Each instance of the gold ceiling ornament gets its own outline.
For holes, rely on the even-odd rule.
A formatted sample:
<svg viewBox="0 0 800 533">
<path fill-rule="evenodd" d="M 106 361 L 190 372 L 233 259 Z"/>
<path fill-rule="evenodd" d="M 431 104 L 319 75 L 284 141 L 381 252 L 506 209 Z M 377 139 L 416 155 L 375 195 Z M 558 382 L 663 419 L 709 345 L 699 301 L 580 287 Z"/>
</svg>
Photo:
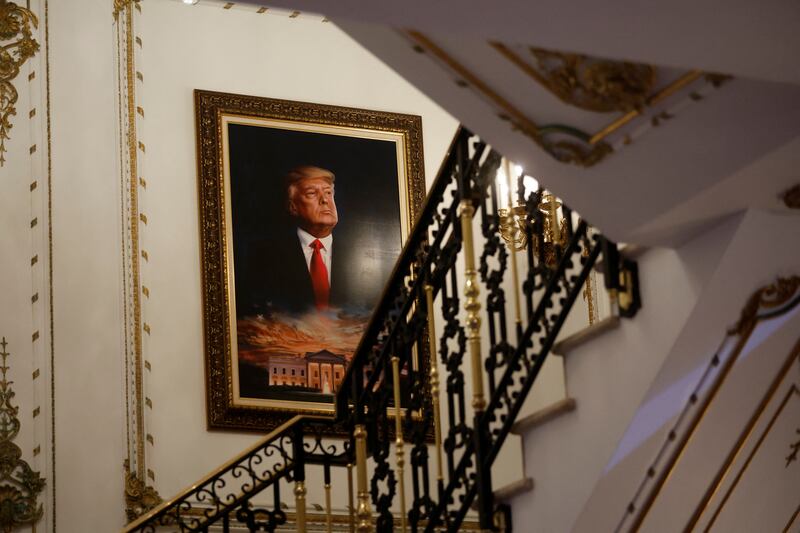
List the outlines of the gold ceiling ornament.
<svg viewBox="0 0 800 533">
<path fill-rule="evenodd" d="M 19 6 L 7 0 L 0 0 L 0 166 L 5 165 L 5 141 L 10 139 L 9 132 L 12 128 L 11 117 L 17 114 L 15 106 L 18 98 L 18 93 L 12 82 L 19 73 L 21 66 L 39 50 L 39 45 L 32 35 L 33 29 L 38 28 L 38 19 L 30 10 Z"/>
<path fill-rule="evenodd" d="M 22 451 L 13 441 L 20 431 L 21 424 L 17 416 L 19 408 L 10 403 L 15 394 L 11 388 L 12 382 L 7 379 L 8 364 L 7 359 L 9 355 L 6 340 L 4 336 L 0 342 L 0 355 L 2 359 L 0 386 L 0 529 L 7 533 L 18 526 L 35 524 L 43 515 L 43 506 L 36 501 L 45 486 L 45 480 L 21 458 Z"/>
<path fill-rule="evenodd" d="M 125 476 L 125 486 L 126 514 L 129 521 L 135 520 L 161 504 L 163 500 L 155 489 L 147 485 L 145 481 L 138 478 L 135 472 L 131 471 L 129 462 L 126 458 L 124 462 Z"/>
<path fill-rule="evenodd" d="M 795 209 L 800 209 L 800 184 L 797 184 L 781 194 L 781 197 L 784 203 L 788 208 Z"/>
<path fill-rule="evenodd" d="M 530 74 L 542 85 L 565 103 L 590 111 L 603 112 L 639 110 L 645 106 L 656 81 L 656 69 L 652 66 L 639 63 L 598 59 L 579 54 L 567 53 L 531 47 L 530 51 L 536 60 L 536 68 L 532 68 Z"/>
<path fill-rule="evenodd" d="M 558 124 L 552 124 L 541 126 L 537 126 L 530 122 L 522 121 L 500 114 L 500 118 L 511 122 L 513 130 L 519 131 L 529 137 L 552 157 L 560 162 L 588 168 L 597 164 L 614 151 L 613 147 L 605 141 L 590 143 L 591 136 L 579 129 L 569 126 Z"/>
</svg>

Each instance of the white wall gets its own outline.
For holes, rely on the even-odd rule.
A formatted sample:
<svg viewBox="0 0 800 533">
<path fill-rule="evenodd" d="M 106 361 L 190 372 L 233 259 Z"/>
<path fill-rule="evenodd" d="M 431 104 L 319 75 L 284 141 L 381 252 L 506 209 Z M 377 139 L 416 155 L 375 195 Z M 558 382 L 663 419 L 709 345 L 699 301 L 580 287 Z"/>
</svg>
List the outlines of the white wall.
<svg viewBox="0 0 800 533">
<path fill-rule="evenodd" d="M 258 439 L 258 435 L 206 430 L 205 391 L 199 250 L 197 224 L 198 212 L 193 89 L 202 89 L 422 115 L 426 180 L 431 183 L 457 126 L 456 121 L 333 25 L 317 17 L 297 18 L 206 5 L 186 6 L 179 2 L 156 1 L 143 4 L 137 34 L 142 40 L 141 64 L 136 64 L 145 79 L 139 91 L 146 118 L 140 121 L 140 137 L 148 149 L 141 162 L 148 186 L 141 196 L 141 210 L 147 214 L 148 224 L 141 237 L 151 259 L 142 266 L 142 283 L 150 289 L 150 296 L 142 308 L 152 333 L 145 341 L 146 358 L 152 363 L 145 394 L 154 402 L 152 411 L 148 410 L 147 431 L 154 437 L 154 445 L 147 444 L 148 464 L 156 474 L 155 486 L 163 497 L 169 497 Z M 309 493 L 309 502 L 323 503 L 319 494 Z M 309 483 L 310 490 L 322 483 Z M 337 498 L 340 507 L 345 499 Z"/>
<path fill-rule="evenodd" d="M 800 224 L 796 216 L 752 211 L 724 222 L 675 251 L 654 248 L 639 259 L 643 308 L 633 321 L 623 321 L 621 328 L 572 351 L 565 360 L 571 395 L 577 398 L 579 409 L 548 424 L 542 431 L 535 430 L 524 437 L 527 472 L 537 480 L 537 490 L 530 496 L 523 496 L 513 501 L 514 523 L 538 524 L 532 531 L 613 531 L 669 427 L 665 419 L 663 425 L 638 407 L 671 387 L 680 386 L 672 406 L 678 410 L 694 383 L 678 386 L 689 370 L 707 361 L 752 292 L 780 276 L 800 270 L 797 248 L 785 245 L 798 239 Z"/>
<path fill-rule="evenodd" d="M 738 220 L 730 221 L 679 250 L 652 249 L 638 259 L 643 307 L 633 320 L 623 320 L 619 328 L 577 348 L 566 356 L 566 372 L 570 393 L 577 401 L 577 410 L 525 435 L 525 455 L 527 472 L 536 479 L 537 487 L 532 495 L 524 495 L 512 501 L 515 523 L 538 524 L 532 531 L 549 532 L 568 531 L 591 493 L 593 485 L 612 453 L 627 423 L 685 322 L 698 297 L 700 288 L 706 280 L 697 265 L 715 264 L 737 226 Z"/>
<path fill-rule="evenodd" d="M 124 480 L 122 464 L 124 454 L 123 366 L 121 340 L 119 185 L 116 118 L 116 87 L 112 6 L 103 0 L 50 1 L 53 197 L 54 281 L 56 368 L 57 529 L 63 532 L 116 531 L 124 521 Z"/>
</svg>

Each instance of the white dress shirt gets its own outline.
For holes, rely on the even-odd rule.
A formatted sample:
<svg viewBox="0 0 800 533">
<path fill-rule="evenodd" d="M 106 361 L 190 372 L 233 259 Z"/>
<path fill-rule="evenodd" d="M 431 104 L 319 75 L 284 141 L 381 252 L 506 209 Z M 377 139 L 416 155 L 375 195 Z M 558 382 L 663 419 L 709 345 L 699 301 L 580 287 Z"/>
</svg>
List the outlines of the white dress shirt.
<svg viewBox="0 0 800 533">
<path fill-rule="evenodd" d="M 317 238 L 300 228 L 297 228 L 297 233 L 305 259 L 307 268 L 310 270 L 310 264 L 313 252 L 313 248 L 309 246 L 313 241 L 317 239 L 321 242 L 323 246 L 320 250 L 323 262 L 327 270 L 329 287 L 331 282 L 332 248 L 332 244 L 333 238 L 331 234 L 323 238 Z"/>
</svg>

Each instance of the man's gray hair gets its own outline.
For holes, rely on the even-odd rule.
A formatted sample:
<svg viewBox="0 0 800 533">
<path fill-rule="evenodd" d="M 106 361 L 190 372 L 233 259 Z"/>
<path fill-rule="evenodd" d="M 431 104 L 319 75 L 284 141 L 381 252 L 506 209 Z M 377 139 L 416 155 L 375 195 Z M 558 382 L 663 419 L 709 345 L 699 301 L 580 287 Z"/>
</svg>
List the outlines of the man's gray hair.
<svg viewBox="0 0 800 533">
<path fill-rule="evenodd" d="M 318 178 L 322 178 L 327 180 L 332 185 L 335 181 L 335 175 L 332 171 L 319 167 L 307 165 L 303 165 L 292 168 L 285 176 L 285 182 L 287 197 L 287 206 L 292 200 L 297 183 L 305 179 Z"/>
</svg>

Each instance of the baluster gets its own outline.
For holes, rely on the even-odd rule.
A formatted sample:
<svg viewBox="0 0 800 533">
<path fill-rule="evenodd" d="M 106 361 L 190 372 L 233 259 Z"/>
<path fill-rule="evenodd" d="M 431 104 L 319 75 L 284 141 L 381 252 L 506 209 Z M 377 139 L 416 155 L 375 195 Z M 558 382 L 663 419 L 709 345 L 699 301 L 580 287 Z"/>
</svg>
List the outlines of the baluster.
<svg viewBox="0 0 800 533">
<path fill-rule="evenodd" d="M 461 200 L 461 216 L 465 269 L 464 308 L 467 314 L 466 322 L 467 340 L 471 361 L 473 392 L 472 405 L 475 413 L 473 431 L 475 454 L 476 480 L 478 488 L 478 507 L 480 527 L 485 530 L 491 528 L 493 499 L 490 469 L 486 468 L 484 464 L 488 434 L 481 421 L 486 402 L 484 395 L 480 339 L 480 310 L 479 291 L 475 267 L 474 246 L 472 227 L 474 208 L 470 200 Z"/>
<path fill-rule="evenodd" d="M 354 505 L 353 490 L 353 466 L 352 462 L 347 464 L 348 493 L 348 505 L 349 521 L 350 533 L 355 533 L 356 525 L 355 509 Z"/>
<path fill-rule="evenodd" d="M 401 531 L 405 533 L 407 529 L 406 516 L 405 484 L 404 477 L 404 443 L 402 429 L 401 402 L 400 379 L 400 358 L 395 354 L 391 359 L 392 366 L 395 412 L 395 433 L 396 437 L 395 446 L 396 461 L 399 484 L 401 519 Z M 409 367 L 409 373 L 412 371 Z"/>
<path fill-rule="evenodd" d="M 371 521 L 372 515 L 369 492 L 367 485 L 367 447 L 366 445 L 367 431 L 364 423 L 356 425 L 353 435 L 355 440 L 356 456 L 357 484 L 357 498 L 358 500 L 356 513 L 357 523 L 357 531 L 360 533 L 371 533 L 373 530 Z"/>
<path fill-rule="evenodd" d="M 294 490 L 296 511 L 296 520 L 298 531 L 306 531 L 306 496 L 307 490 L 305 486 L 305 453 L 303 437 L 303 429 L 302 425 L 298 425 L 293 438 L 293 450 L 294 460 L 293 475 L 295 482 Z"/>
<path fill-rule="evenodd" d="M 436 354 L 436 333 L 434 319 L 434 311 L 433 288 L 430 284 L 425 286 L 429 345 L 430 355 L 430 385 L 432 400 L 434 432 L 434 440 L 436 455 L 437 486 L 440 495 L 443 488 L 443 471 L 442 448 L 441 420 L 439 390 L 438 365 Z"/>
<path fill-rule="evenodd" d="M 331 478 L 330 463 L 326 461 L 323 466 L 324 472 L 324 484 L 326 511 L 326 518 L 327 532 L 332 533 L 332 515 L 331 492 Z"/>
</svg>

